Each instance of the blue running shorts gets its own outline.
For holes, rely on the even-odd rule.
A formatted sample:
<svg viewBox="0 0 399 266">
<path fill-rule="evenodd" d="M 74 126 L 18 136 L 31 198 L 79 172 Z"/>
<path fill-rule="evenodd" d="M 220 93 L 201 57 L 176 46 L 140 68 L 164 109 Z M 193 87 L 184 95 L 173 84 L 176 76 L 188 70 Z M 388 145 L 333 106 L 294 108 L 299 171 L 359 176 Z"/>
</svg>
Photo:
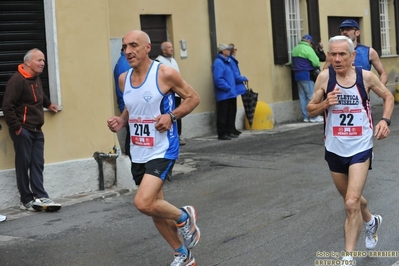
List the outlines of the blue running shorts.
<svg viewBox="0 0 399 266">
<path fill-rule="evenodd" d="M 342 157 L 326 150 L 325 151 L 325 159 L 327 162 L 329 166 L 330 171 L 335 172 L 341 173 L 348 174 L 349 168 L 350 165 L 367 161 L 370 157 L 370 161 L 369 170 L 373 169 L 372 168 L 372 147 L 371 149 L 361 152 L 350 157 Z"/>
</svg>

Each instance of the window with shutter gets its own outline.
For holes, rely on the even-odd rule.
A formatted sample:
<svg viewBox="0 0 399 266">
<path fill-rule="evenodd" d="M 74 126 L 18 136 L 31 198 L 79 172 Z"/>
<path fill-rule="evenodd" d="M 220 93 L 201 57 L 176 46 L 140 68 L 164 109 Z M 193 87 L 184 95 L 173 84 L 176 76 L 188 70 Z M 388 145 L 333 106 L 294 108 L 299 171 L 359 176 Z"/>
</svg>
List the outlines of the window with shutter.
<svg viewBox="0 0 399 266">
<path fill-rule="evenodd" d="M 289 62 L 288 52 L 287 54 L 288 48 L 286 32 L 287 30 L 286 26 L 285 7 L 285 1 L 277 0 L 271 0 L 271 12 L 272 26 L 273 44 L 274 60 L 274 64 L 279 65 L 283 65 Z"/>
<path fill-rule="evenodd" d="M 300 13 L 300 1 L 298 0 L 285 0 L 286 28 L 287 37 L 288 43 L 288 54 L 289 64 L 291 61 L 291 52 L 294 47 L 298 44 L 301 39 L 302 35 L 303 35 L 301 23 L 302 21 Z"/>
<path fill-rule="evenodd" d="M 291 51 L 299 42 L 304 33 L 302 27 L 302 21 L 300 13 L 301 5 L 304 5 L 305 1 L 297 0 L 271 0 L 271 10 L 272 28 L 273 42 L 274 64 L 281 65 L 289 64 L 291 61 Z M 316 42 L 320 41 L 319 5 L 318 0 L 306 0 L 308 17 L 307 18 L 309 27 L 307 33 L 311 34 Z M 298 100 L 298 95 L 296 83 L 293 78 L 293 72 L 292 75 L 292 90 L 293 100 Z"/>
<path fill-rule="evenodd" d="M 399 29 L 399 0 L 394 0 L 393 3 L 394 10 L 395 22 L 395 29 Z M 396 35 L 396 54 L 399 54 L 399 35 L 397 32 Z"/>
<path fill-rule="evenodd" d="M 392 54 L 391 51 L 391 41 L 390 39 L 391 33 L 389 13 L 389 1 L 387 0 L 379 0 L 380 21 L 381 39 L 381 55 L 384 56 L 388 56 Z"/>
<path fill-rule="evenodd" d="M 372 47 L 375 49 L 379 56 L 381 56 L 382 52 L 381 43 L 381 35 L 380 20 L 380 16 L 379 1 L 373 0 L 369 0 L 370 6 L 370 14 L 371 22 L 372 42 Z"/>
<path fill-rule="evenodd" d="M 319 8 L 319 0 L 307 0 L 307 11 L 308 17 L 307 15 L 308 23 L 309 33 L 312 37 L 315 43 L 316 44 L 320 42 L 321 41 L 320 34 L 320 29 Z"/>
<path fill-rule="evenodd" d="M 44 0 L 26 1 L 1 0 L 0 3 L 0 87 L 0 111 L 1 109 L 6 83 L 13 73 L 17 70 L 17 66 L 23 62 L 23 58 L 27 51 L 33 48 L 39 48 L 46 56 L 46 36 L 44 10 Z M 43 83 L 43 88 L 46 95 L 50 97 L 48 74 L 47 64 L 40 77 Z"/>
<path fill-rule="evenodd" d="M 273 40 L 274 62 L 276 65 L 280 65 L 290 63 L 290 57 L 291 51 L 298 43 L 304 33 L 302 26 L 302 19 L 300 13 L 301 7 L 304 3 L 304 1 L 298 0 L 271 0 L 271 8 L 272 30 Z M 319 5 L 319 0 L 306 0 L 308 17 L 307 18 L 309 29 L 305 32 L 310 34 L 316 42 L 320 41 Z"/>
</svg>

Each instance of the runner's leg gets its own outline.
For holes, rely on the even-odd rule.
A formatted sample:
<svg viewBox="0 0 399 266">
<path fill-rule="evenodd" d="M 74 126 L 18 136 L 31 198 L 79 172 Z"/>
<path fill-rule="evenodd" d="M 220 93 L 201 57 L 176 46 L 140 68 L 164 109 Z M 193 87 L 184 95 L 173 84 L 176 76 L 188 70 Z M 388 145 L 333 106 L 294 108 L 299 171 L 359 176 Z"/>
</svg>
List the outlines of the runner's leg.
<svg viewBox="0 0 399 266">
<path fill-rule="evenodd" d="M 332 177 L 335 184 L 342 197 L 344 198 L 346 212 L 347 216 L 345 222 L 345 251 L 354 251 L 359 237 L 362 226 L 362 219 L 361 202 L 366 203 L 362 201 L 362 193 L 367 176 L 369 164 L 369 159 L 365 162 L 353 164 L 349 168 L 349 176 L 343 173 L 331 172 Z M 371 215 L 367 210 L 367 203 L 364 209 L 365 213 L 365 216 Z"/>
<path fill-rule="evenodd" d="M 175 221 L 177 221 L 181 215 L 181 210 L 164 200 L 162 189 L 164 181 L 154 175 L 145 174 L 134 198 L 134 204 L 139 211 L 153 218 L 155 225 L 160 233 L 173 249 L 180 247 L 182 243 L 178 235 Z"/>
</svg>

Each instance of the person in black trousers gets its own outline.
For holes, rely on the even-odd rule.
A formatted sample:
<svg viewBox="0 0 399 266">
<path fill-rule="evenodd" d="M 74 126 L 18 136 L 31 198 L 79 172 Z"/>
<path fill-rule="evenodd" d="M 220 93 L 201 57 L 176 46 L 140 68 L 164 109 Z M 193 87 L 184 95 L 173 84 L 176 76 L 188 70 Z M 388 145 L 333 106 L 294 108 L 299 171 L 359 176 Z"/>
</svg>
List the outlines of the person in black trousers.
<svg viewBox="0 0 399 266">
<path fill-rule="evenodd" d="M 237 99 L 236 85 L 233 70 L 231 64 L 232 59 L 230 58 L 231 48 L 228 44 L 220 44 L 218 47 L 218 54 L 216 59 L 214 60 L 212 69 L 213 73 L 214 90 L 216 99 L 217 125 L 218 140 L 230 140 L 239 136 L 233 133 L 233 129 L 235 129 L 236 97 Z"/>
</svg>

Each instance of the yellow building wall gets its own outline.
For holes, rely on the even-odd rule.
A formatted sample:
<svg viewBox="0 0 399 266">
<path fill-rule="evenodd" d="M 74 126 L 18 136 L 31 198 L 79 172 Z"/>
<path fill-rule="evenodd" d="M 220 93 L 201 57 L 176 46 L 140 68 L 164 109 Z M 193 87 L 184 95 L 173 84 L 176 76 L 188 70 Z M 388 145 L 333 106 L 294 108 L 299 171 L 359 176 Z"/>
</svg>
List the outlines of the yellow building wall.
<svg viewBox="0 0 399 266">
<path fill-rule="evenodd" d="M 236 57 L 239 62 L 241 74 L 245 76 L 249 79 L 249 86 L 255 91 L 259 93 L 259 100 L 269 103 L 292 100 L 291 80 L 286 78 L 291 76 L 290 70 L 290 66 L 274 66 L 273 49 L 272 28 L 270 16 L 270 1 L 238 0 L 234 1 L 234 5 L 230 0 L 219 0 L 215 2 L 217 37 L 218 43 L 234 43 L 238 49 Z M 241 100 L 237 103 L 242 106 Z"/>
<path fill-rule="evenodd" d="M 6 124 L 3 116 L 0 116 L 0 123 L 2 126 L 2 130 L 0 130 L 0 170 L 7 169 L 14 167 L 14 153 L 13 144 L 10 137 L 9 138 L 8 127 Z"/>
<path fill-rule="evenodd" d="M 183 77 L 199 94 L 201 98 L 201 104 L 191 113 L 194 114 L 208 111 L 214 109 L 215 102 L 214 98 L 212 81 L 210 45 L 209 26 L 207 1 L 203 1 L 193 0 L 189 1 L 185 0 L 161 1 L 157 0 L 140 0 L 136 1 L 126 0 L 109 0 L 109 14 L 110 38 L 122 38 L 128 31 L 141 29 L 140 20 L 140 15 L 171 15 L 171 27 L 169 32 L 174 49 L 174 56 L 178 64 Z M 187 58 L 181 59 L 179 49 L 180 45 L 179 40 L 186 39 L 188 54 Z"/>
<path fill-rule="evenodd" d="M 59 113 L 60 118 L 47 121 L 46 128 L 49 133 L 51 128 L 57 129 L 47 137 L 49 145 L 61 145 L 59 150 L 48 149 L 46 153 L 52 159 L 56 154 L 60 161 L 90 157 L 96 151 L 108 151 L 112 148 L 116 141 L 115 135 L 106 127 L 106 121 L 113 113 L 113 106 L 109 99 L 114 97 L 110 90 L 113 81 L 110 68 L 108 4 L 107 0 L 88 0 L 84 1 L 74 0 L 63 1 L 57 0 L 56 5 L 59 63 L 63 110 Z M 59 130 L 61 128 L 66 130 Z"/>
</svg>

